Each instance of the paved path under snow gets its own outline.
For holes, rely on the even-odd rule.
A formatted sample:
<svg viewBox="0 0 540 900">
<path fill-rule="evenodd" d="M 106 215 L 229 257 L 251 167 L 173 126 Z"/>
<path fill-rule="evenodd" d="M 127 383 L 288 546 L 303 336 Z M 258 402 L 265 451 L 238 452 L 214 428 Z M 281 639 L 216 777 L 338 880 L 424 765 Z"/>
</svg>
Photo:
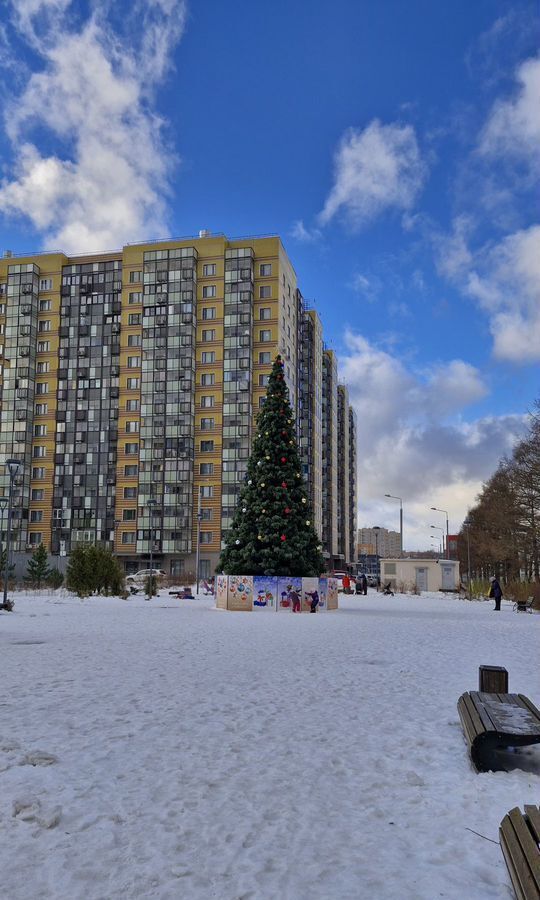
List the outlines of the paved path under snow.
<svg viewBox="0 0 540 900">
<path fill-rule="evenodd" d="M 386 598 L 370 590 L 367 597 L 343 598 L 340 612 L 316 615 L 226 613 L 210 608 L 209 600 L 178 602 L 164 594 L 151 602 L 22 595 L 13 614 L 0 613 L 0 895 L 11 900 L 113 900 L 120 898 L 278 900 L 391 900 L 494 900 L 513 897 L 500 848 L 467 829 L 497 841 L 499 821 L 509 808 L 540 799 L 540 749 L 527 747 L 520 755 L 527 769 L 477 775 L 471 768 L 455 705 L 461 692 L 476 688 L 480 663 L 507 666 L 511 692 L 523 692 L 539 705 L 540 693 L 540 616 L 515 615 L 508 604 L 494 617 L 491 605 L 438 596 Z"/>
</svg>

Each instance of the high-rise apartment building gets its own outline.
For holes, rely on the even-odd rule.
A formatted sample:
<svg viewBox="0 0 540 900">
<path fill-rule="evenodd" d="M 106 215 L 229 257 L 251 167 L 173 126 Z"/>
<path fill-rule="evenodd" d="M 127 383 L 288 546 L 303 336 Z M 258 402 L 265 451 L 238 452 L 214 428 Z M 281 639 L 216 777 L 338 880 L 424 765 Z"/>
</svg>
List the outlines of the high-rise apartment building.
<svg viewBox="0 0 540 900">
<path fill-rule="evenodd" d="M 349 510 L 354 490 L 347 482 L 346 499 L 338 499 L 338 411 L 337 366 L 334 354 L 323 350 L 321 321 L 302 299 L 293 268 L 279 237 L 235 239 L 203 233 L 197 238 L 125 246 L 122 251 L 73 257 L 58 253 L 0 259 L 0 330 L 3 334 L 2 401 L 0 424 L 0 488 L 7 495 L 8 479 L 1 464 L 10 457 L 23 462 L 15 483 L 13 531 L 16 552 L 32 549 L 43 542 L 53 553 L 68 554 L 76 542 L 106 542 L 131 569 L 143 567 L 150 557 L 172 574 L 193 571 L 199 537 L 202 576 L 213 573 L 245 474 L 258 411 L 263 401 L 274 355 L 281 352 L 292 405 L 296 412 L 301 459 L 314 509 L 315 524 L 331 565 L 341 552 L 346 563 L 351 551 L 344 546 L 352 519 L 343 526 L 338 550 L 338 509 Z M 351 431 L 347 427 L 340 459 L 345 452 L 350 473 Z M 346 395 L 342 393 L 341 422 L 350 421 Z M 347 477 L 339 482 L 343 496 Z"/>
</svg>

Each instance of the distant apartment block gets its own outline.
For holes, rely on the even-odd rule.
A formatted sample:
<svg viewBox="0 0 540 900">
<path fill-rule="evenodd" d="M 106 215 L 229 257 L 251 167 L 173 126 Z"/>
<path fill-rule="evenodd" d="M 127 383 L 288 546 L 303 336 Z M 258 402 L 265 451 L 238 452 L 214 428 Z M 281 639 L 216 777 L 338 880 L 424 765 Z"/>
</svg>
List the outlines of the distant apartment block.
<svg viewBox="0 0 540 900">
<path fill-rule="evenodd" d="M 381 527 L 380 529 L 372 528 L 362 528 L 358 530 L 358 557 L 361 561 L 362 556 L 370 555 L 378 553 L 379 557 L 392 558 L 400 557 L 400 532 L 392 531 Z"/>
<path fill-rule="evenodd" d="M 53 554 L 68 554 L 77 542 L 104 542 L 114 549 L 128 571 L 147 566 L 150 557 L 174 576 L 194 571 L 197 537 L 200 532 L 201 575 L 210 575 L 216 567 L 224 535 L 231 524 L 274 357 L 280 351 L 297 423 L 302 467 L 314 509 L 314 520 L 329 568 L 351 564 L 356 553 L 356 426 L 346 389 L 338 386 L 336 356 L 324 348 L 321 321 L 301 296 L 294 269 L 278 237 L 233 239 L 203 233 L 197 238 L 128 245 L 116 252 L 68 257 L 60 252 L 0 259 L 1 404 L 0 419 L 0 493 L 8 494 L 8 478 L 2 464 L 9 457 L 22 461 L 15 485 L 13 531 L 16 552 L 30 551 L 43 542 Z"/>
</svg>

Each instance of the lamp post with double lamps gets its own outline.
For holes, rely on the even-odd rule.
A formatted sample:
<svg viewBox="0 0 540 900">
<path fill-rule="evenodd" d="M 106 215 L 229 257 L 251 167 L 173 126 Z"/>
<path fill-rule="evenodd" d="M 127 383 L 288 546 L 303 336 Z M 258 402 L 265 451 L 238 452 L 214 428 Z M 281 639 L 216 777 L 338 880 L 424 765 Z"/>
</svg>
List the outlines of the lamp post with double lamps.
<svg viewBox="0 0 540 900">
<path fill-rule="evenodd" d="M 198 506 L 197 517 L 197 534 L 196 557 L 196 595 L 198 596 L 199 592 L 200 576 L 199 577 L 200 569 L 200 542 L 201 532 L 202 510 L 202 486 L 199 486 Z"/>
<path fill-rule="evenodd" d="M 4 519 L 4 513 L 7 507 L 8 503 L 8 497 L 2 495 L 0 498 L 0 559 L 2 552 L 3 548 L 4 534 L 4 527 L 3 523 Z"/>
<path fill-rule="evenodd" d="M 8 597 L 7 599 L 9 570 L 11 559 L 11 534 L 12 512 L 13 490 L 14 481 L 21 465 L 20 461 L 15 459 L 7 459 L 5 465 L 8 468 L 9 476 L 8 512 L 6 542 L 6 557 L 4 573 L 4 584 L 2 608 L 6 610 L 11 610 L 12 605 L 8 603 Z"/>
<path fill-rule="evenodd" d="M 449 532 L 449 524 L 448 511 L 440 508 L 432 507 L 430 509 L 433 511 L 438 511 L 444 513 L 446 517 L 446 558 L 449 559 L 449 544 L 448 540 Z"/>
<path fill-rule="evenodd" d="M 156 499 L 151 497 L 147 500 L 147 505 L 149 509 L 150 527 L 150 568 L 148 582 L 148 601 L 153 597 L 153 588 L 154 584 L 153 579 L 153 509 L 157 503 Z"/>
<path fill-rule="evenodd" d="M 403 554 L 403 505 L 402 498 L 387 493 L 384 497 L 398 500 L 400 504 L 400 556 L 404 555 Z"/>
</svg>

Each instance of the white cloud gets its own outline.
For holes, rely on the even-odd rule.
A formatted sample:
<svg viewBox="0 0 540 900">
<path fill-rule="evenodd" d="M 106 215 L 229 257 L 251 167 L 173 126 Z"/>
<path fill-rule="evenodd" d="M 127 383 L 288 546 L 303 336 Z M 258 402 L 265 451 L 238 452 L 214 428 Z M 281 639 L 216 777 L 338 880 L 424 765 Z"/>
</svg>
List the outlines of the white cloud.
<svg viewBox="0 0 540 900">
<path fill-rule="evenodd" d="M 519 86 L 515 96 L 508 100 L 500 100 L 496 102 L 482 131 L 479 142 L 479 151 L 482 155 L 515 158 L 526 157 L 536 171 L 540 170 L 540 57 L 525 60 L 519 67 L 516 73 L 516 79 Z"/>
<path fill-rule="evenodd" d="M 410 126 L 403 126 L 396 123 L 385 125 L 374 119 L 364 130 L 350 128 L 343 136 L 335 155 L 334 166 L 334 184 L 318 218 L 322 226 L 327 224 L 340 212 L 353 228 L 359 228 L 391 207 L 406 210 L 411 208 L 424 182 L 427 168 L 421 157 L 414 129 Z"/>
<path fill-rule="evenodd" d="M 340 355 L 340 376 L 349 387 L 350 397 L 358 416 L 359 500 L 361 525 L 377 524 L 396 529 L 397 513 L 383 495 L 388 492 L 403 497 L 405 514 L 405 545 L 407 549 L 424 549 L 429 546 L 430 506 L 438 506 L 450 511 L 451 531 L 458 528 L 485 479 L 493 473 L 501 457 L 510 451 L 515 441 L 524 431 L 524 416 L 487 417 L 468 423 L 463 418 L 464 409 L 485 396 L 488 391 L 477 369 L 459 359 L 417 370 L 405 365 L 403 361 L 368 342 L 364 337 L 349 332 L 346 336 L 347 351 Z"/>
<path fill-rule="evenodd" d="M 321 231 L 316 228 L 309 229 L 305 227 L 303 220 L 296 220 L 293 224 L 292 228 L 290 232 L 290 236 L 302 243 L 316 243 L 321 239 L 322 235 Z"/>
<path fill-rule="evenodd" d="M 170 65 L 172 50 L 182 34 L 185 17 L 184 0 L 156 0 L 134 4 L 123 35 L 119 35 L 106 20 L 107 5 L 96 3 L 92 17 L 77 27 L 68 0 L 18 0 L 12 7 L 22 37 L 31 40 L 42 55 L 42 68 L 31 75 L 20 96 L 11 96 L 6 115 L 6 130 L 17 152 L 15 173 L 0 184 L 0 202 L 5 214 L 27 217 L 43 236 L 44 246 L 71 252 L 100 250 L 123 245 L 126 241 L 163 236 L 167 233 L 165 200 L 173 157 L 168 151 L 161 121 L 152 110 L 151 92 Z M 54 142 L 56 152 L 41 150 L 33 137 L 36 129 L 44 129 L 48 147 Z M 33 29 L 39 22 L 40 30 L 37 45 Z"/>
</svg>

